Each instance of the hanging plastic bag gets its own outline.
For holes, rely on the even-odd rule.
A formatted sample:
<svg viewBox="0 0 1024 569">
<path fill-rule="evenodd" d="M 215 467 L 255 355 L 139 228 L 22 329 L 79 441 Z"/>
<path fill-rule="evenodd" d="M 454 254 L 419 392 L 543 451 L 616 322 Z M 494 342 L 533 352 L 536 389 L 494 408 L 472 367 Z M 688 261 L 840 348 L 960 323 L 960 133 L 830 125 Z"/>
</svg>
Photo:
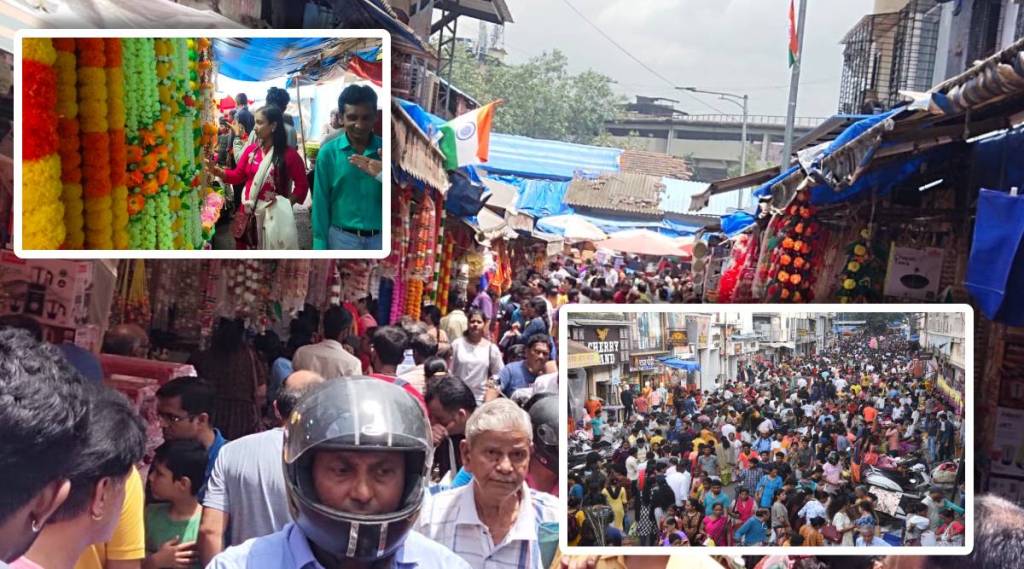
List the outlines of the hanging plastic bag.
<svg viewBox="0 0 1024 569">
<path fill-rule="evenodd" d="M 1019 294 L 1024 288 L 1024 196 L 1013 196 L 1005 192 L 981 189 L 978 198 L 977 216 L 967 273 L 966 286 L 987 318 L 1014 326 L 1024 325 L 1024 295 Z"/>
<path fill-rule="evenodd" d="M 298 250 L 298 236 L 295 218 L 290 200 L 278 194 L 272 202 L 260 202 L 257 206 L 257 220 L 259 239 L 259 248 L 267 250 Z"/>
</svg>

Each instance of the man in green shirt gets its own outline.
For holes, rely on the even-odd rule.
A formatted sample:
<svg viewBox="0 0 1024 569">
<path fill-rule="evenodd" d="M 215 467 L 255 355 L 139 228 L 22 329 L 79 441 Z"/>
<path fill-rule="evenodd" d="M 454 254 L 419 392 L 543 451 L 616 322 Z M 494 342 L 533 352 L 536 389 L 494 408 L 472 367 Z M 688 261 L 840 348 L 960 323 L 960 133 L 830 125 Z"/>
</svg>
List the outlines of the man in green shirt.
<svg viewBox="0 0 1024 569">
<path fill-rule="evenodd" d="M 352 85 L 342 90 L 338 102 L 342 133 L 323 145 L 317 155 L 312 205 L 313 249 L 382 250 L 382 186 L 380 175 L 382 167 L 381 152 L 382 140 L 372 132 L 377 119 L 377 95 L 369 86 Z"/>
</svg>

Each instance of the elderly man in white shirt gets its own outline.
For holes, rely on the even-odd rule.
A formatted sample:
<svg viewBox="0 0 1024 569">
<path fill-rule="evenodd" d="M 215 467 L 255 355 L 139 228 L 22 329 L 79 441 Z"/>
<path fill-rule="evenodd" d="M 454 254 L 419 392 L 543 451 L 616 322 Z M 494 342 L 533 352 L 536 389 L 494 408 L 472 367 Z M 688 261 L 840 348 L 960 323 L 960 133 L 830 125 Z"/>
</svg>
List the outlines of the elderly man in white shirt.
<svg viewBox="0 0 1024 569">
<path fill-rule="evenodd" d="M 561 516 L 558 500 L 549 494 L 533 490 L 524 482 L 529 469 L 533 431 L 529 415 L 509 399 L 501 398 L 486 403 L 477 409 L 467 422 L 465 439 L 461 444 L 464 468 L 474 476 L 470 484 L 434 495 L 426 502 L 415 528 L 430 539 L 449 548 L 476 569 L 518 568 L 523 569 L 544 569 L 547 554 L 542 553 L 542 536 L 554 536 Z"/>
<path fill-rule="evenodd" d="M 293 367 L 296 371 L 303 370 L 314 372 L 327 379 L 342 377 L 349 377 L 362 374 L 362 365 L 358 358 L 345 350 L 342 343 L 348 335 L 349 330 L 352 326 L 353 318 L 349 312 L 337 305 L 327 310 L 324 316 L 323 326 L 324 340 L 319 343 L 301 347 L 295 353 L 293 360 Z"/>
</svg>

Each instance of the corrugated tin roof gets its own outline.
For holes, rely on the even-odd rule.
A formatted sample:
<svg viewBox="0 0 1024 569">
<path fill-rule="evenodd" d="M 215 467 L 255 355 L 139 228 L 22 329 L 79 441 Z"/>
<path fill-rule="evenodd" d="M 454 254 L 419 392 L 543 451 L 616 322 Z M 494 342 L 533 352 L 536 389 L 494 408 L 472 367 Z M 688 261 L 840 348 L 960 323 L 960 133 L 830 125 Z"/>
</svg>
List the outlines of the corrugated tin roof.
<svg viewBox="0 0 1024 569">
<path fill-rule="evenodd" d="M 736 202 L 735 196 L 727 195 L 715 195 L 711 196 L 709 205 L 696 212 L 690 212 L 691 198 L 706 191 L 709 186 L 708 183 L 663 178 L 662 182 L 666 188 L 661 197 L 660 208 L 666 213 L 672 213 L 684 215 L 689 215 L 693 213 L 718 216 L 725 215 L 731 212 L 731 208 L 735 208 Z"/>
<path fill-rule="evenodd" d="M 538 139 L 492 132 L 490 136 L 489 154 L 488 161 L 477 167 L 492 173 L 517 175 L 525 177 L 570 180 L 579 172 L 593 175 L 619 171 L 619 158 L 623 151 L 620 149 L 590 146 Z"/>
<path fill-rule="evenodd" d="M 662 153 L 633 150 L 624 150 L 620 158 L 620 169 L 624 172 L 632 172 L 654 176 L 686 180 L 690 178 L 691 172 L 685 160 L 681 158 Z"/>
<path fill-rule="evenodd" d="M 571 206 L 610 211 L 661 216 L 662 212 L 659 206 L 664 188 L 660 177 L 649 176 L 635 173 L 622 172 L 617 174 L 607 175 L 593 180 L 579 179 L 571 181 L 565 197 L 565 203 Z"/>
</svg>

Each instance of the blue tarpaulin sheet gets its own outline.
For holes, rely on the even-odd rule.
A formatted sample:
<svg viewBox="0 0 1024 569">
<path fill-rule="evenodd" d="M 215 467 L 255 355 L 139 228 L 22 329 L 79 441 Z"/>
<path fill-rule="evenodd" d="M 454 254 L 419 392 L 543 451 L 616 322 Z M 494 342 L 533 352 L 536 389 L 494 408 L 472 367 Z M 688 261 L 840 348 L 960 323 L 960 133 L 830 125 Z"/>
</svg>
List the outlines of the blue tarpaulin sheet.
<svg viewBox="0 0 1024 569">
<path fill-rule="evenodd" d="M 609 235 L 617 232 L 638 229 L 644 229 L 651 230 L 670 237 L 681 237 L 693 235 L 701 226 L 685 224 L 667 219 L 661 220 L 641 220 L 598 216 L 587 214 L 575 213 L 581 218 L 591 223 Z M 562 235 L 565 227 L 561 224 L 553 224 L 545 222 L 546 216 L 537 220 L 536 226 L 540 231 L 556 235 Z"/>
<path fill-rule="evenodd" d="M 737 211 L 722 218 L 721 223 L 722 231 L 730 237 L 732 237 L 742 232 L 756 221 L 755 216 L 745 211 Z"/>
<path fill-rule="evenodd" d="M 329 38 L 215 38 L 213 42 L 214 57 L 218 67 L 218 72 L 231 78 L 243 81 L 262 81 L 290 75 L 312 60 L 320 57 L 325 42 L 333 41 Z"/>
<path fill-rule="evenodd" d="M 700 365 L 695 361 L 682 359 L 678 357 L 671 356 L 669 357 L 662 357 L 658 358 L 659 362 L 669 367 L 687 371 L 696 371 L 700 370 Z"/>
<path fill-rule="evenodd" d="M 490 176 L 494 179 L 515 186 L 518 191 L 519 197 L 515 208 L 536 218 L 554 215 L 574 213 L 574 209 L 564 203 L 565 194 L 568 188 L 569 183 L 565 181 L 541 180 L 528 179 L 515 176 Z"/>
<path fill-rule="evenodd" d="M 572 179 L 577 171 L 587 176 L 619 171 L 619 158 L 622 153 L 621 149 L 589 146 L 496 133 L 492 132 L 490 137 L 489 160 L 479 167 L 493 174 L 503 174 L 534 178 L 545 178 L 568 181 Z"/>
<path fill-rule="evenodd" d="M 1006 191 L 1015 186 L 1024 190 L 1024 161 L 1018 157 L 1024 156 L 1024 129 L 1019 128 L 975 142 L 971 147 L 971 154 L 969 162 L 971 170 L 970 184 L 974 187 L 996 189 Z"/>
<path fill-rule="evenodd" d="M 966 286 L 987 318 L 1014 326 L 1024 325 L 1024 297 L 1021 293 L 1024 288 L 1024 196 L 1015 196 L 997 191 L 982 189 L 978 198 L 977 219 L 969 260 Z"/>
<path fill-rule="evenodd" d="M 445 120 L 428 112 L 419 105 L 415 103 L 401 99 L 396 99 L 401 107 L 410 117 L 415 122 L 422 132 L 426 133 L 429 137 L 433 138 L 438 131 L 446 122 Z"/>
</svg>

